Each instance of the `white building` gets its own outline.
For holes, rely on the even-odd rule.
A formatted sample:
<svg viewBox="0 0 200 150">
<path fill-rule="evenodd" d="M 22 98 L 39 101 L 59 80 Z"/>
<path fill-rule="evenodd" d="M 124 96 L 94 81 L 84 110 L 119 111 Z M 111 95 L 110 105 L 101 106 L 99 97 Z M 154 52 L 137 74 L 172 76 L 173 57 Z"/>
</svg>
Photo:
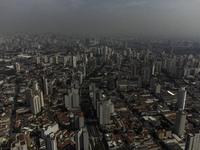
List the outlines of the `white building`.
<svg viewBox="0 0 200 150">
<path fill-rule="evenodd" d="M 33 83 L 33 90 L 36 91 L 39 89 L 38 86 L 38 82 L 34 80 Z"/>
<path fill-rule="evenodd" d="M 44 137 L 44 140 L 47 136 L 48 135 L 51 133 L 56 133 L 59 129 L 59 127 L 57 123 L 52 123 L 54 124 L 51 124 L 47 126 L 43 127 L 41 133 L 43 139 Z"/>
<path fill-rule="evenodd" d="M 55 56 L 54 60 L 55 64 L 58 64 L 59 62 L 58 56 Z"/>
<path fill-rule="evenodd" d="M 16 73 L 20 72 L 20 64 L 16 62 L 14 66 L 15 72 L 18 72 Z"/>
<path fill-rule="evenodd" d="M 195 134 L 190 133 L 187 135 L 186 142 L 185 150 L 199 150 L 200 148 L 200 133 L 197 133 Z"/>
<path fill-rule="evenodd" d="M 97 112 L 97 117 L 99 120 L 99 124 L 102 125 L 110 124 L 110 119 L 111 109 L 114 107 L 111 107 L 111 105 L 110 101 L 103 100 L 105 101 L 97 101 L 97 110 L 96 108 Z"/>
<path fill-rule="evenodd" d="M 31 104 L 30 102 L 31 108 L 31 110 L 32 114 L 36 115 L 37 114 L 41 111 L 41 104 L 40 97 L 38 95 L 34 96 L 31 100 Z"/>
<path fill-rule="evenodd" d="M 154 93 L 156 94 L 160 94 L 161 90 L 161 85 L 158 83 L 157 82 L 154 86 Z"/>
<path fill-rule="evenodd" d="M 39 94 L 41 103 L 41 107 L 44 107 L 44 103 L 43 92 L 41 91 L 39 91 Z"/>
<path fill-rule="evenodd" d="M 180 110 L 176 113 L 175 123 L 174 132 L 179 136 L 183 136 L 184 134 L 185 125 L 186 119 L 186 115 L 184 111 Z"/>
<path fill-rule="evenodd" d="M 48 57 L 45 55 L 43 58 L 44 63 L 48 63 Z"/>
<path fill-rule="evenodd" d="M 39 65 L 40 63 L 40 57 L 38 55 L 36 58 L 36 65 Z"/>
<path fill-rule="evenodd" d="M 46 149 L 49 150 L 57 150 L 57 141 L 55 136 L 54 133 L 50 133 L 46 138 Z"/>
<path fill-rule="evenodd" d="M 76 56 L 72 56 L 72 65 L 75 69 L 76 67 Z"/>
</svg>

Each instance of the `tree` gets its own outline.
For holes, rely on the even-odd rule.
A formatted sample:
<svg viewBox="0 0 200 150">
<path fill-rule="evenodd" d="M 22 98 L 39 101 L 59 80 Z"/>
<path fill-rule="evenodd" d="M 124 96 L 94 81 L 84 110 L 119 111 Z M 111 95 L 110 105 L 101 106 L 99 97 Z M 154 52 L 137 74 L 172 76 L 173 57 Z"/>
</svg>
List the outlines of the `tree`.
<svg viewBox="0 0 200 150">
<path fill-rule="evenodd" d="M 16 127 L 15 129 L 14 127 L 14 131 L 18 133 L 20 132 L 20 127 Z"/>
<path fill-rule="evenodd" d="M 143 127 L 139 126 L 141 127 L 138 127 L 136 131 L 135 130 L 136 134 L 142 133 L 141 132 L 143 131 Z"/>
<path fill-rule="evenodd" d="M 104 149 L 103 145 L 98 144 L 95 146 L 95 150 L 104 150 L 105 148 Z"/>
<path fill-rule="evenodd" d="M 7 146 L 8 148 L 8 142 L 6 141 L 4 141 L 1 145 L 1 146 L 4 150 Z"/>
</svg>

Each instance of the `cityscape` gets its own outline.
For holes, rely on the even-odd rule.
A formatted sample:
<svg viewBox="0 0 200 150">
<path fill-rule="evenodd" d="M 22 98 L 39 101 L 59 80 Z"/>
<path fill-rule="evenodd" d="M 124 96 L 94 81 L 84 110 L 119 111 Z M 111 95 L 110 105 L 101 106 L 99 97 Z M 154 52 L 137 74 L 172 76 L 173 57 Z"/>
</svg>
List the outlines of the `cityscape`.
<svg viewBox="0 0 200 150">
<path fill-rule="evenodd" d="M 0 112 L 0 137 L 1 149 L 22 150 L 46 150 L 122 150 L 126 149 L 135 150 L 158 150 L 162 149 L 171 150 L 199 150 L 200 125 L 199 109 L 200 101 L 199 82 L 200 74 L 200 59 L 199 50 L 200 46 L 198 42 L 173 40 L 157 40 L 111 37 L 83 37 L 69 36 L 58 34 L 25 35 L 21 34 L 11 35 L 2 35 L 0 38 L 0 49 L 1 53 L 0 64 L 0 103 L 1 107 Z"/>
<path fill-rule="evenodd" d="M 0 0 L 0 150 L 200 150 L 200 19 L 199 0 L 118 0 Z"/>
</svg>

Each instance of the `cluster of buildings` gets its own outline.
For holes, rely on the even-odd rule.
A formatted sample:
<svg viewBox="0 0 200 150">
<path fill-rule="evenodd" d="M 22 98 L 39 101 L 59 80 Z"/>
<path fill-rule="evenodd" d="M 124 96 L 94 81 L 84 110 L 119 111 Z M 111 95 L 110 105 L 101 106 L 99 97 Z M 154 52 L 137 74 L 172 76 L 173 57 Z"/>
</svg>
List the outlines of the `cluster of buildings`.
<svg viewBox="0 0 200 150">
<path fill-rule="evenodd" d="M 43 149 L 54 150 L 61 149 L 71 150 L 108 149 L 113 150 L 117 149 L 154 150 L 163 149 L 198 150 L 200 147 L 199 143 L 200 119 L 199 115 L 200 109 L 200 94 L 199 90 L 200 78 L 200 56 L 197 51 L 198 47 L 196 43 L 189 42 L 158 40 L 139 40 L 111 38 L 78 38 L 69 36 L 57 35 L 50 35 L 4 35 L 0 36 L 0 137 L 0 149 L 25 150 Z M 187 50 L 191 50 L 190 54 Z"/>
</svg>

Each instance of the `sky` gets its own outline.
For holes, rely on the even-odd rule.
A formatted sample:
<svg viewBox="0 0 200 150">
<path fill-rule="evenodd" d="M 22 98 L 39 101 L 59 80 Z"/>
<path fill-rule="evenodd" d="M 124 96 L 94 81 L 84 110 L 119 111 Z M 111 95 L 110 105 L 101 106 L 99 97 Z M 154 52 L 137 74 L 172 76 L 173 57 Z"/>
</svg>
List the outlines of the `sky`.
<svg viewBox="0 0 200 150">
<path fill-rule="evenodd" d="M 45 33 L 43 32 L 88 35 L 94 35 L 98 34 L 103 35 L 121 35 L 144 36 L 164 36 L 168 37 L 181 36 L 187 36 L 194 37 L 200 35 L 200 0 L 0 0 L 0 33 L 8 32 L 37 33 Z"/>
</svg>

